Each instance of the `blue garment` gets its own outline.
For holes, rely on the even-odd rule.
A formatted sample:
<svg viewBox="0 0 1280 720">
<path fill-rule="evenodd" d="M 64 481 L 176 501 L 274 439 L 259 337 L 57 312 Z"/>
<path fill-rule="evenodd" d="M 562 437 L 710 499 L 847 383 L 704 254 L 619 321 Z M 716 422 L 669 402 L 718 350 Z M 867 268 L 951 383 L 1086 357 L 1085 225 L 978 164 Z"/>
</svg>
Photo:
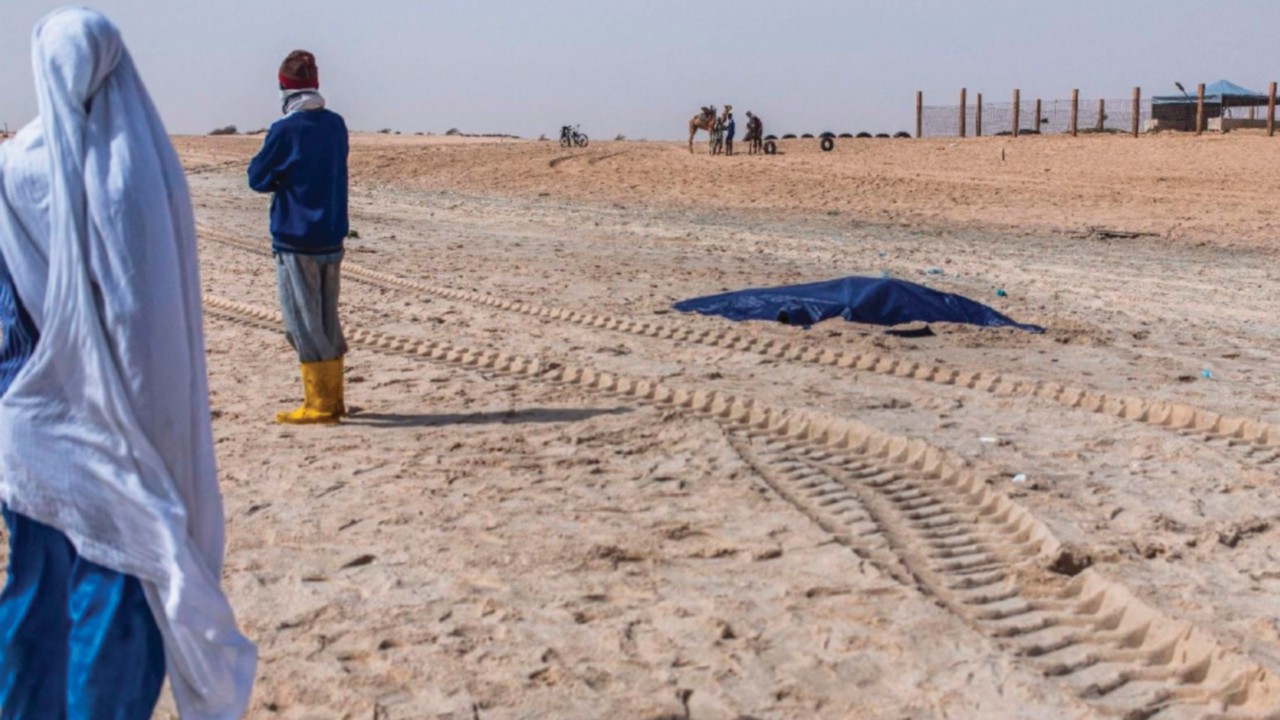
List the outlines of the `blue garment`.
<svg viewBox="0 0 1280 720">
<path fill-rule="evenodd" d="M 807 327 L 827 319 L 838 317 L 854 322 L 892 326 L 914 322 L 949 322 L 991 327 L 1012 327 L 1036 333 L 1045 331 L 1037 326 L 1017 323 L 990 307 L 959 295 L 942 292 L 903 280 L 848 277 L 822 282 L 773 288 L 745 290 L 687 300 L 674 304 L 677 311 L 722 316 L 734 321 L 751 320 L 779 321 L 786 324 Z"/>
<path fill-rule="evenodd" d="M 268 131 L 263 146 L 248 168 L 248 184 L 253 191 L 274 193 L 270 213 L 270 226 L 274 251 L 307 254 L 326 254 L 343 250 L 343 241 L 349 232 L 348 209 L 348 132 L 343 117 L 327 109 L 292 112 L 277 120 Z"/>
<path fill-rule="evenodd" d="M 732 116 L 729 116 L 725 125 L 725 131 L 726 139 L 730 141 L 734 139 L 736 131 L 736 123 Z"/>
<path fill-rule="evenodd" d="M 55 529 L 4 509 L 2 513 L 10 535 L 9 580 L 0 596 L 0 720 L 148 720 L 152 715 L 166 675 L 163 641 L 138 580 L 79 558 L 68 539 Z"/>
<path fill-rule="evenodd" d="M 0 595 L 0 720 L 62 720 L 66 719 L 145 720 L 151 716 L 166 674 L 163 641 L 138 580 L 79 558 L 69 539 L 55 529 L 5 509 L 0 510 L 9 531 L 8 581 Z M 4 394 L 34 349 L 39 335 L 17 296 L 6 263 L 0 259 L 0 395 Z"/>
</svg>

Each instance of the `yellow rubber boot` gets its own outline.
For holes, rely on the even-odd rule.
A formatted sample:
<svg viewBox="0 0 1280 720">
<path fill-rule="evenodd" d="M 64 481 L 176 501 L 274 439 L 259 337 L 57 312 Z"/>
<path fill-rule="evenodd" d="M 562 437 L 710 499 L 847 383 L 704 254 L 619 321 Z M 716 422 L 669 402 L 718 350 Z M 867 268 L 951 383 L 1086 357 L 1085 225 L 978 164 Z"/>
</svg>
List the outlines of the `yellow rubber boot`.
<svg viewBox="0 0 1280 720">
<path fill-rule="evenodd" d="M 293 411 L 277 413 L 276 418 L 277 423 L 301 425 L 338 423 L 345 411 L 342 398 L 343 392 L 343 362 L 341 358 L 334 360 L 301 364 L 304 398 L 303 405 Z"/>
<path fill-rule="evenodd" d="M 329 367 L 328 381 L 332 389 L 330 395 L 336 399 L 336 412 L 339 418 L 348 416 L 345 403 L 344 358 L 340 357 L 326 363 L 331 367 Z"/>
<path fill-rule="evenodd" d="M 323 374 L 325 390 L 324 396 L 333 404 L 334 413 L 341 418 L 347 418 L 347 395 L 344 381 L 342 357 L 335 357 L 334 360 L 325 361 Z"/>
</svg>

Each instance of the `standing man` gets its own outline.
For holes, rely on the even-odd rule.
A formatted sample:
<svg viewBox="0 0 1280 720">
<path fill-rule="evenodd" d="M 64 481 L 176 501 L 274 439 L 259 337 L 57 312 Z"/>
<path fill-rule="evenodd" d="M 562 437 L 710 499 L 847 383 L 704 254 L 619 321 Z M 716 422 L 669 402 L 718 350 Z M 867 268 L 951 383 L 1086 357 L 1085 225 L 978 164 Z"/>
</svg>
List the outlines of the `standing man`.
<svg viewBox="0 0 1280 720">
<path fill-rule="evenodd" d="M 347 347 L 339 322 L 338 307 L 343 242 L 348 233 L 348 132 L 342 116 L 325 109 L 325 100 L 319 93 L 318 70 L 313 54 L 298 49 L 287 56 L 278 72 L 284 116 L 273 123 L 261 149 L 248 168 L 248 184 L 255 192 L 274 193 L 270 214 L 270 226 L 280 302 L 287 339 L 300 356 L 304 401 L 295 411 L 277 413 L 276 422 L 288 424 L 332 424 L 344 417 L 343 360 Z"/>
<path fill-rule="evenodd" d="M 732 106 L 727 105 L 725 108 L 724 122 L 725 138 L 725 152 L 726 156 L 733 156 L 733 143 L 736 132 L 736 124 L 732 112 Z"/>
<path fill-rule="evenodd" d="M 750 111 L 745 114 L 748 118 L 746 139 L 749 143 L 749 154 L 756 154 L 763 151 L 763 124 L 761 119 Z"/>
</svg>

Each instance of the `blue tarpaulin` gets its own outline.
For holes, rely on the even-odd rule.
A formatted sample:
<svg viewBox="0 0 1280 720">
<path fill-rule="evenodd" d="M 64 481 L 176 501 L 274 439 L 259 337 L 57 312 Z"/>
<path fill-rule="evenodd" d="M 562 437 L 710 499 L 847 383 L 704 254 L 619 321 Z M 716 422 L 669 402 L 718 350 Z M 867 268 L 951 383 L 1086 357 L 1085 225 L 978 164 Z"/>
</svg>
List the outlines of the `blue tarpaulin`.
<svg viewBox="0 0 1280 720">
<path fill-rule="evenodd" d="M 1221 80 L 1205 87 L 1205 103 L 1210 104 L 1217 104 L 1231 106 L 1259 106 L 1268 104 L 1268 96 L 1242 87 L 1225 80 Z M 1185 104 L 1197 102 L 1197 97 L 1189 93 L 1176 96 L 1157 96 L 1152 99 L 1154 104 Z"/>
<path fill-rule="evenodd" d="M 1018 323 L 987 306 L 959 295 L 942 292 L 903 280 L 856 277 L 848 277 L 822 282 L 781 287 L 745 290 L 687 300 L 674 304 L 677 311 L 721 316 L 735 321 L 752 320 L 778 321 L 786 324 L 807 327 L 827 319 L 842 317 L 847 321 L 888 326 L 917 322 L 943 322 L 962 323 L 988 327 L 1013 327 L 1032 332 L 1044 332 L 1039 326 Z"/>
</svg>

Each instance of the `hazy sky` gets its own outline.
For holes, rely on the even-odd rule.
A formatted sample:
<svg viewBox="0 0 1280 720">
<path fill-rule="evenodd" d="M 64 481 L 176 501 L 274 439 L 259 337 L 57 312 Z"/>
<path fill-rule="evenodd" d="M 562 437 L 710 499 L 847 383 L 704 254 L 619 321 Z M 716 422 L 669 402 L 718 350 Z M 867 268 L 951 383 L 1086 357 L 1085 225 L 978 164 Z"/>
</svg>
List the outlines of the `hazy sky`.
<svg viewBox="0 0 1280 720">
<path fill-rule="evenodd" d="M 285 53 L 300 46 L 317 54 L 322 90 L 354 130 L 505 132 L 527 136 L 556 133 L 563 123 L 579 123 L 595 138 L 678 139 L 699 105 L 732 103 L 738 111 L 757 110 L 772 132 L 899 130 L 913 125 L 914 91 L 924 90 L 927 104 L 952 104 L 962 85 L 992 101 L 1007 100 L 1013 86 L 1021 87 L 1024 98 L 1064 98 L 1074 86 L 1086 97 L 1124 98 L 1139 84 L 1147 95 L 1174 93 L 1174 80 L 1190 87 L 1224 78 L 1261 92 L 1280 72 L 1280 0 L 874 0 L 727 0 L 719 3 L 646 0 L 103 0 L 92 5 L 116 20 L 172 133 L 201 133 L 232 122 L 243 131 L 267 125 L 279 112 L 275 72 Z M 39 17 L 63 3 L 38 0 L 0 0 L 0 120 L 16 127 L 35 116 L 30 66 L 30 30 Z"/>
</svg>

